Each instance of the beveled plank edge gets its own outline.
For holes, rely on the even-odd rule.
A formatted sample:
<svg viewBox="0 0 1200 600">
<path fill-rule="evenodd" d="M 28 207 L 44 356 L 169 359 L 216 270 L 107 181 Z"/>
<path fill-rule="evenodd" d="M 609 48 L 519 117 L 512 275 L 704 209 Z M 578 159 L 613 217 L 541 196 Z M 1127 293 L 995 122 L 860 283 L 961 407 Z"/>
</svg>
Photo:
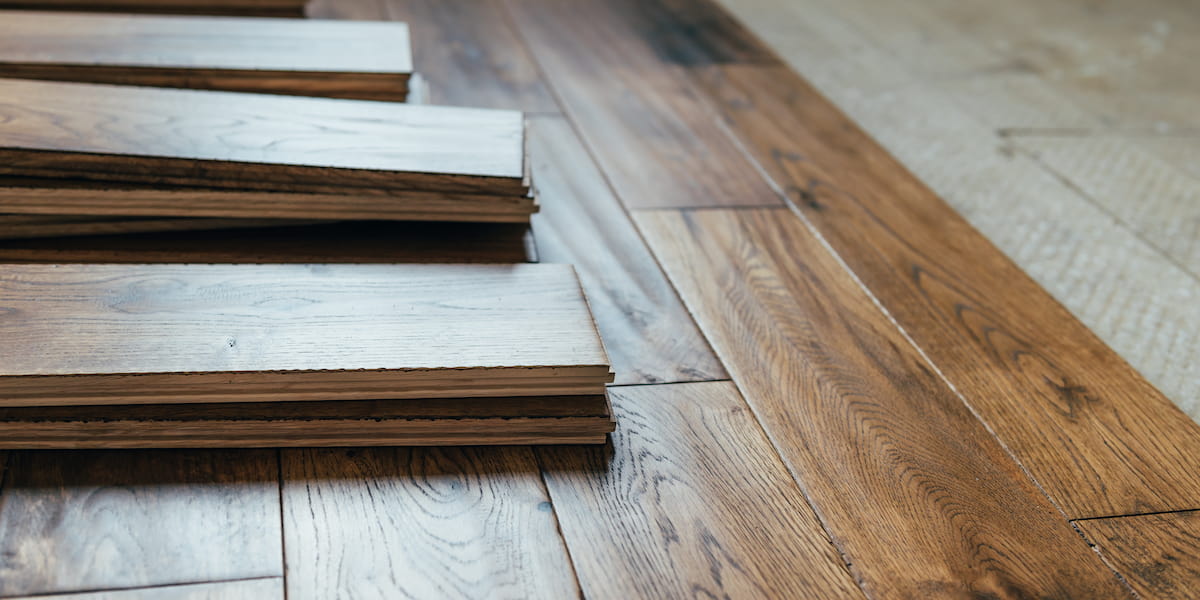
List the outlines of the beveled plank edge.
<svg viewBox="0 0 1200 600">
<path fill-rule="evenodd" d="M 4 600 L 75 600 L 92 595 L 152 592 L 159 591 L 163 592 L 186 591 L 191 589 L 248 583 L 278 581 L 280 585 L 280 600 L 284 599 L 282 591 L 284 575 L 198 581 L 189 581 L 159 585 L 154 585 L 134 587 L 93 588 L 28 596 L 7 596 Z"/>
</svg>

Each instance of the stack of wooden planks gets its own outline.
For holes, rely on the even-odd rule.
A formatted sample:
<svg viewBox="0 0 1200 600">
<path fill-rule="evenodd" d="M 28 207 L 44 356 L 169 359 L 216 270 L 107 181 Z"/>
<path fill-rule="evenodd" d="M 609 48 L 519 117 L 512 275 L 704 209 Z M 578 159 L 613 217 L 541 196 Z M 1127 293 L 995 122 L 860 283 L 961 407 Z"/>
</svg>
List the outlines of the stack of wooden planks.
<svg viewBox="0 0 1200 600">
<path fill-rule="evenodd" d="M 53 10 L 177 14 L 279 17 L 301 18 L 305 16 L 307 0 L 0 0 L 0 8 L 21 9 L 48 9 Z"/>
</svg>

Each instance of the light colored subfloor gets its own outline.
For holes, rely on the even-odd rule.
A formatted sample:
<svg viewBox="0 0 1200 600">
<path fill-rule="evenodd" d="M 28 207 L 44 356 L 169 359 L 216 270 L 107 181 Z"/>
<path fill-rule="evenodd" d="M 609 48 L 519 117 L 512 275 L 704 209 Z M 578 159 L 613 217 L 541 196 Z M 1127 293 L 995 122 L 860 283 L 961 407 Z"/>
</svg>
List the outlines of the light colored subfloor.
<svg viewBox="0 0 1200 600">
<path fill-rule="evenodd" d="M 1200 420 L 1200 62 L 1200 6 L 1183 0 L 1094 1 L 1086 0 L 909 0 L 720 0 L 792 64 L 1192 417 Z"/>
</svg>

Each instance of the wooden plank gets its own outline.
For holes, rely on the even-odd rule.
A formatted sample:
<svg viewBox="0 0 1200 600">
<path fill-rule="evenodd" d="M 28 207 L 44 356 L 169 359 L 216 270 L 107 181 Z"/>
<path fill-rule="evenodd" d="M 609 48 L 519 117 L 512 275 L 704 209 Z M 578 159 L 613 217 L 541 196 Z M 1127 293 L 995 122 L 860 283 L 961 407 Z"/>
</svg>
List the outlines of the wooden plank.
<svg viewBox="0 0 1200 600">
<path fill-rule="evenodd" d="M 12 452 L 10 468 L 0 502 L 0 594 L 4 596 L 33 595 L 104 589 L 142 587 L 217 580 L 281 576 L 283 571 L 278 490 L 278 470 L 274 451 L 223 451 L 189 452 L 157 451 L 115 452 Z"/>
<path fill-rule="evenodd" d="M 1191 512 L 1150 515 L 1082 520 L 1074 523 L 1107 560 L 1143 598 L 1172 599 L 1194 599 L 1200 592 L 1200 514 Z"/>
<path fill-rule="evenodd" d="M 51 263 L 78 262 L 116 263 L 509 263 L 536 262 L 537 257 L 527 225 L 465 223 L 346 222 L 320 225 L 277 227 L 256 229 L 197 231 L 11 240 L 0 240 L 0 261 Z M 116 218 L 119 225 L 128 220 Z"/>
<path fill-rule="evenodd" d="M 15 600 L 81 600 L 256 600 L 274 598 L 283 599 L 283 586 L 281 577 L 245 580 L 133 589 L 104 591 L 30 597 Z"/>
<path fill-rule="evenodd" d="M 0 240 L 71 236 L 140 233 L 169 231 L 173 232 L 184 231 L 306 225 L 323 222 L 281 219 L 213 219 L 182 217 L 101 217 L 69 215 L 0 214 Z"/>
<path fill-rule="evenodd" d="M 571 598 L 580 596 L 575 578 L 531 449 L 524 447 L 504 448 L 434 448 L 342 450 L 289 450 L 283 452 L 283 494 L 288 598 L 296 600 L 338 597 L 417 598 Z"/>
<path fill-rule="evenodd" d="M 9 265 L 0 277 L 0 330 L 7 341 L 29 350 L 0 356 L 0 385 L 6 406 L 303 400 L 374 399 L 597 394 L 611 378 L 606 355 L 573 269 L 564 265 L 50 265 Z"/>
<path fill-rule="evenodd" d="M 253 190 L 346 194 L 346 188 L 435 192 L 521 197 L 527 195 L 523 117 L 519 112 L 345 100 L 0 79 L 0 174 L 10 177 L 44 177 Z"/>
<path fill-rule="evenodd" d="M 23 11 L 6 11 L 0 14 L 0 77 L 315 96 L 404 101 L 412 66 L 408 27 L 403 22 L 384 23 L 232 17 L 191 17 Z"/>
<path fill-rule="evenodd" d="M 493 1 L 455 0 L 381 0 L 387 18 L 407 22 L 412 28 L 413 44 L 421 49 L 415 56 L 415 69 L 428 81 L 430 89 L 428 104 L 510 109 L 538 113 L 558 112 L 558 106 L 544 84 L 526 47 L 505 22 L 507 17 L 499 4 Z M 340 12 L 347 3 L 334 0 L 333 4 Z"/>
<path fill-rule="evenodd" d="M 0 8 L 11 9 L 56 10 L 100 12 L 250 16 L 304 18 L 306 0 L 0 0 Z"/>
<path fill-rule="evenodd" d="M 1084 543 L 1044 495 L 867 294 L 802 221 L 786 209 L 769 210 L 639 211 L 634 219 L 752 407 L 869 597 L 981 596 L 1118 598 L 1131 594 Z"/>
<path fill-rule="evenodd" d="M 27 449 L 208 448 L 539 444 L 556 443 L 603 443 L 613 426 L 607 400 L 603 394 L 581 398 L 565 397 L 340 401 L 79 407 L 0 408 L 0 448 Z"/>
<path fill-rule="evenodd" d="M 601 175 L 565 119 L 540 116 L 531 120 L 530 137 L 534 173 L 544 200 L 543 209 L 532 222 L 542 261 L 573 264 L 579 273 L 601 333 L 612 358 L 618 384 L 653 383 L 721 379 L 728 377 Z"/>
<path fill-rule="evenodd" d="M 627 22 L 642 11 L 621 9 L 627 5 L 583 0 L 526 0 L 505 2 L 513 21 L 564 104 L 564 108 L 626 207 L 641 208 L 696 206 L 779 206 L 782 202 L 720 123 L 710 104 L 697 93 L 679 64 L 664 63 L 653 46 L 637 36 L 656 24 Z"/>
<path fill-rule="evenodd" d="M 1200 506 L 1200 428 L 916 178 L 794 73 L 782 68 L 728 67 L 711 68 L 699 77 L 724 106 L 726 118 L 801 211 L 1049 495 L 1072 518 L 1173 510 Z"/>
<path fill-rule="evenodd" d="M 602 449 L 538 448 L 537 453 L 585 594 L 595 598 L 742 597 L 811 598 L 863 598 L 841 559 L 732 383 L 703 383 L 611 388 L 614 410 L 620 416 L 611 447 Z"/>
</svg>

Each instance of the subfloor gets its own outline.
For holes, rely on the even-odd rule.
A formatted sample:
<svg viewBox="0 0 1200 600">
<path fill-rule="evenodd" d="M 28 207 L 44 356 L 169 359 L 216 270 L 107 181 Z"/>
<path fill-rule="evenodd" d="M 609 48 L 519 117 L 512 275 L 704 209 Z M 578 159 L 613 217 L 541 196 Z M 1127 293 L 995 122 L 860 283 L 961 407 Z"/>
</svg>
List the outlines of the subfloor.
<svg viewBox="0 0 1200 600">
<path fill-rule="evenodd" d="M 0 596 L 95 599 L 420 598 L 1046 598 L 1194 597 L 1200 578 L 1200 432 L 995 250 L 793 76 L 783 57 L 1179 406 L 1196 416 L 1200 301 L 1195 105 L 1200 85 L 1192 74 L 1200 11 L 1185 2 L 721 0 L 750 30 L 706 0 L 324 0 L 311 7 L 318 17 L 407 20 L 430 103 L 520 109 L 530 113 L 533 167 L 543 206 L 533 225 L 539 260 L 577 264 L 619 376 L 611 392 L 619 427 L 607 447 L 65 452 L 0 452 Z"/>
</svg>

